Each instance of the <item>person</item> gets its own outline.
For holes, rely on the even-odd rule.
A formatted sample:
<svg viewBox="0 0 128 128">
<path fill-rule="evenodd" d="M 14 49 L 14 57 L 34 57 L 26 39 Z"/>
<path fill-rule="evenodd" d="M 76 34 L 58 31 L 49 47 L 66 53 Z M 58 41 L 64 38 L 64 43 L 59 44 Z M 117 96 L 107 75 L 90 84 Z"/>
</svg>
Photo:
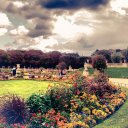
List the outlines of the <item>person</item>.
<svg viewBox="0 0 128 128">
<path fill-rule="evenodd" d="M 15 76 L 16 74 L 16 69 L 17 68 L 13 67 L 12 72 L 12 76 Z"/>
</svg>

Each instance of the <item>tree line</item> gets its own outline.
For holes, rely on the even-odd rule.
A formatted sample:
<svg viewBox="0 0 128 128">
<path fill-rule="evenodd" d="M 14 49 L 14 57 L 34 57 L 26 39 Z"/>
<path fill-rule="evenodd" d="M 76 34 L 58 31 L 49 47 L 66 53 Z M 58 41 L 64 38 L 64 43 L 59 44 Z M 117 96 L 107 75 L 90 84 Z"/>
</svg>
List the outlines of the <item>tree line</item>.
<svg viewBox="0 0 128 128">
<path fill-rule="evenodd" d="M 89 57 L 81 56 L 77 53 L 63 53 L 56 51 L 49 52 L 45 53 L 43 51 L 39 50 L 10 50 L 4 51 L 6 50 L 0 50 L 0 67 L 6 67 L 10 66 L 11 67 L 16 66 L 16 64 L 21 64 L 21 67 L 24 67 L 24 65 L 27 69 L 27 67 L 40 68 L 40 67 L 47 68 L 56 68 L 57 65 L 62 62 L 65 62 L 67 67 L 72 66 L 72 68 L 80 68 L 84 66 L 85 60 L 86 62 L 88 58 L 89 60 Z"/>
<path fill-rule="evenodd" d="M 118 49 L 114 49 L 113 51 L 113 49 L 107 50 L 97 50 L 91 55 L 93 56 L 97 55 L 101 55 L 104 56 L 108 63 L 122 63 L 120 62 L 125 63 L 125 62 L 128 63 L 128 48 L 123 50 Z"/>
</svg>

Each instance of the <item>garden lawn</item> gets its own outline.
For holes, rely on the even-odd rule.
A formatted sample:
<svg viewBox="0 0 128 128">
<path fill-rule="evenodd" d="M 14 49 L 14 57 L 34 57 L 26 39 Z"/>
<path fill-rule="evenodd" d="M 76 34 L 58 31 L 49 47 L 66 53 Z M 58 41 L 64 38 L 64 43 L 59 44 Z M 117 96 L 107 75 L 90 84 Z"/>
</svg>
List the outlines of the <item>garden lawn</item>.
<svg viewBox="0 0 128 128">
<path fill-rule="evenodd" d="M 97 128 L 128 128 L 128 88 L 126 88 L 122 87 L 122 90 L 125 90 L 127 95 L 127 100 L 123 106 L 114 114 L 107 119 L 98 125 L 94 127 Z"/>
<path fill-rule="evenodd" d="M 30 95 L 34 93 L 45 92 L 50 82 L 45 81 L 41 81 L 27 80 L 11 80 L 9 81 L 0 81 L 0 96 L 6 94 L 10 93 L 17 94 L 25 98 L 29 97 Z"/>
<path fill-rule="evenodd" d="M 109 68 L 104 71 L 111 77 L 114 78 L 128 78 L 128 68 Z M 94 69 L 90 68 L 89 67 L 89 72 L 91 75 L 94 71 Z M 82 69 L 82 71 L 83 71 L 83 70 Z"/>
</svg>

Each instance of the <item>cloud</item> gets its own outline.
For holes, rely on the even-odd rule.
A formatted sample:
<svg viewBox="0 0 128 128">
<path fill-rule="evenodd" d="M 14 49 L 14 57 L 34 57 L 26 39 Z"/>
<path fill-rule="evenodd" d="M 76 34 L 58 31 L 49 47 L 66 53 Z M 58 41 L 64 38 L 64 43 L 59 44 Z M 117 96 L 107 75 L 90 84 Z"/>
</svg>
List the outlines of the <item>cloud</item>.
<svg viewBox="0 0 128 128">
<path fill-rule="evenodd" d="M 20 49 L 36 48 L 54 50 L 69 51 L 78 52 L 82 54 L 87 55 L 91 53 L 96 49 L 126 48 L 128 40 L 127 34 L 128 28 L 127 24 L 128 18 L 128 7 L 127 0 L 68 0 L 40 0 L 32 1 L 28 0 L 22 1 L 18 0 L 12 1 L 14 0 L 0 0 L 0 9 L 1 11 L 0 16 L 2 12 L 7 12 L 10 14 L 4 15 L 6 22 L 2 21 L 4 18 L 0 18 L 1 19 L 0 24 L 0 35 L 7 34 L 9 33 L 11 37 L 15 40 L 9 47 Z M 18 20 L 21 16 L 26 22 L 26 23 Z M 10 30 L 9 26 L 17 23 L 17 24 Z M 15 15 L 11 18 L 6 16 Z M 51 47 L 50 43 L 54 42 Z M 15 20 L 15 22 L 11 22 Z M 45 48 L 42 46 L 46 46 Z M 9 27 L 9 32 L 8 30 Z"/>
<path fill-rule="evenodd" d="M 30 26 L 26 28 L 29 29 L 28 37 L 29 36 L 33 38 L 40 36 L 48 37 L 48 36 L 52 35 L 53 22 L 55 21 L 53 12 L 50 11 L 44 8 L 40 7 L 41 6 L 34 1 L 17 1 L 19 0 L 15 1 L 7 0 L 4 4 L 3 8 L 1 5 L 0 5 L 0 9 L 4 10 L 5 11 L 14 15 L 18 15 L 19 17 L 19 15 L 28 21 L 28 24 L 30 20 L 32 21 L 31 26 Z M 1 4 L 2 4 L 3 0 L 2 1 L 2 3 L 0 0 L 0 4 Z M 15 20 L 17 20 L 16 18 Z"/>
<path fill-rule="evenodd" d="M 20 36 L 16 36 L 14 37 L 14 41 L 10 43 L 8 43 L 5 45 L 4 46 L 5 48 L 12 49 L 12 48 L 15 49 L 21 49 L 26 50 L 30 48 L 30 46 L 37 45 L 37 42 L 32 38 L 22 35 Z"/>
<path fill-rule="evenodd" d="M 4 34 L 7 33 L 8 30 L 5 28 L 0 28 L 0 36 L 6 35 Z"/>
<path fill-rule="evenodd" d="M 95 45 L 96 43 L 96 48 L 99 49 L 110 49 L 119 48 L 123 49 L 127 47 L 128 39 L 127 33 L 128 29 L 127 23 L 128 17 L 118 16 L 120 15 L 113 14 L 113 16 L 109 15 L 109 17 L 107 16 L 98 16 L 99 19 L 103 21 L 102 22 L 99 26 L 96 26 L 94 34 L 88 38 L 90 42 L 94 43 Z"/>
<path fill-rule="evenodd" d="M 48 46 L 52 46 L 59 43 L 58 42 L 55 38 L 54 40 L 54 37 L 50 37 L 47 39 L 46 39 L 42 36 L 38 37 L 33 39 L 38 43 L 35 45 L 30 47 L 30 48 L 35 49 L 44 50 L 42 51 L 46 52 L 54 50 L 55 49 L 48 48 Z"/>
<path fill-rule="evenodd" d="M 19 8 L 25 7 L 23 6 L 30 4 L 28 2 L 18 1 L 14 1 L 13 4 L 15 6 Z"/>
<path fill-rule="evenodd" d="M 95 9 L 99 7 L 100 6 L 105 5 L 110 1 L 108 0 L 40 0 L 40 4 L 42 4 L 42 8 L 43 7 L 51 9 L 59 9 L 57 8 L 62 9 L 75 9 L 86 8 Z"/>
<path fill-rule="evenodd" d="M 10 30 L 9 34 L 13 39 L 14 41 L 11 43 L 11 47 L 13 47 L 13 49 L 27 49 L 31 46 L 38 44 L 37 43 L 34 39 L 26 35 L 30 32 L 29 31 L 24 25 L 20 25 L 22 26 L 19 26 L 16 28 L 12 30 Z M 8 43 L 7 45 L 6 43 L 5 47 L 8 47 L 8 45 L 10 46 Z"/>
<path fill-rule="evenodd" d="M 78 33 L 77 37 L 76 37 L 73 39 L 69 41 L 61 43 L 56 44 L 52 46 L 47 46 L 47 48 L 49 48 L 62 51 L 67 51 L 78 52 L 84 54 L 82 53 L 86 53 L 86 51 L 88 51 L 94 47 L 96 45 L 94 44 L 93 44 L 89 42 L 88 43 L 87 35 L 86 35 L 83 33 L 79 34 Z"/>
<path fill-rule="evenodd" d="M 97 49 L 118 49 L 116 48 L 124 49 L 127 47 L 128 43 L 128 38 L 127 34 L 128 30 L 127 21 L 128 21 L 128 17 L 126 14 L 125 16 L 120 14 L 119 12 L 112 11 L 111 8 L 107 8 L 107 9 L 102 12 L 103 11 L 94 12 L 90 12 L 86 13 L 86 11 L 81 10 L 77 13 L 79 14 L 77 16 L 75 12 L 75 17 L 73 17 L 73 21 L 70 25 L 72 26 L 74 24 L 79 26 L 80 25 L 86 26 L 86 25 L 90 26 L 93 30 L 93 31 L 94 32 L 89 35 L 85 34 L 87 33 L 85 31 L 84 33 L 79 35 L 80 32 L 76 34 L 75 33 L 73 37 L 72 35 L 72 40 L 69 38 L 66 39 L 70 41 L 68 41 L 54 45 L 54 46 L 48 48 L 59 50 L 70 50 L 75 52 L 75 51 L 82 54 L 87 55 L 91 54 L 93 52 Z M 71 19 L 65 19 L 68 21 L 72 21 Z M 81 17 L 81 14 L 85 14 L 83 15 Z M 70 17 L 72 17 L 71 15 Z M 77 36 L 78 35 L 80 36 Z"/>
<path fill-rule="evenodd" d="M 11 26 L 12 25 L 8 18 L 6 14 L 2 12 L 0 12 L 0 27 L 4 27 Z"/>
<path fill-rule="evenodd" d="M 38 17 L 38 18 L 33 19 L 32 22 L 34 25 L 34 27 L 30 29 L 30 33 L 29 31 L 28 36 L 32 37 L 33 38 L 41 36 L 44 36 L 46 38 L 51 35 L 52 35 L 52 32 L 53 26 L 51 22 L 52 20 L 51 19 L 47 20 L 42 19 Z"/>
<path fill-rule="evenodd" d="M 13 35 L 20 35 L 18 36 L 22 35 L 26 35 L 29 31 L 26 27 L 22 25 L 23 26 L 20 26 L 17 28 L 10 31 L 10 34 Z"/>
<path fill-rule="evenodd" d="M 8 32 L 8 28 L 12 26 L 12 24 L 5 13 L 1 12 L 0 13 L 0 36 L 2 36 L 6 34 Z"/>
<path fill-rule="evenodd" d="M 62 15 L 58 17 L 56 23 L 55 22 L 53 32 L 62 37 L 67 39 L 72 38 L 79 33 L 87 33 L 85 34 L 89 35 L 93 33 L 93 29 L 92 27 L 87 25 L 88 24 L 81 25 L 83 24 L 79 24 L 79 25 L 75 23 L 75 20 L 78 18 L 74 15 L 70 16 Z M 79 13 L 78 14 L 79 16 Z"/>
<path fill-rule="evenodd" d="M 125 7 L 126 8 L 128 8 L 128 0 L 112 0 L 110 3 L 111 6 L 113 11 L 117 12 L 122 15 L 125 15 L 126 13 Z"/>
</svg>

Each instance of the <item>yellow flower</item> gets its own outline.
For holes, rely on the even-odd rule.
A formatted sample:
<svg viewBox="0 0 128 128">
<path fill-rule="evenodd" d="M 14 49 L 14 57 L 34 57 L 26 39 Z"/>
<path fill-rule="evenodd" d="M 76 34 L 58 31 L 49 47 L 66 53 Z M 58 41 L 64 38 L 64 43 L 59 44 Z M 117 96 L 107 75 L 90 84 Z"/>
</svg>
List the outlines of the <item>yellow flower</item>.
<svg viewBox="0 0 128 128">
<path fill-rule="evenodd" d="M 81 110 L 86 114 L 90 114 L 91 112 L 89 108 L 86 107 Z"/>
</svg>

